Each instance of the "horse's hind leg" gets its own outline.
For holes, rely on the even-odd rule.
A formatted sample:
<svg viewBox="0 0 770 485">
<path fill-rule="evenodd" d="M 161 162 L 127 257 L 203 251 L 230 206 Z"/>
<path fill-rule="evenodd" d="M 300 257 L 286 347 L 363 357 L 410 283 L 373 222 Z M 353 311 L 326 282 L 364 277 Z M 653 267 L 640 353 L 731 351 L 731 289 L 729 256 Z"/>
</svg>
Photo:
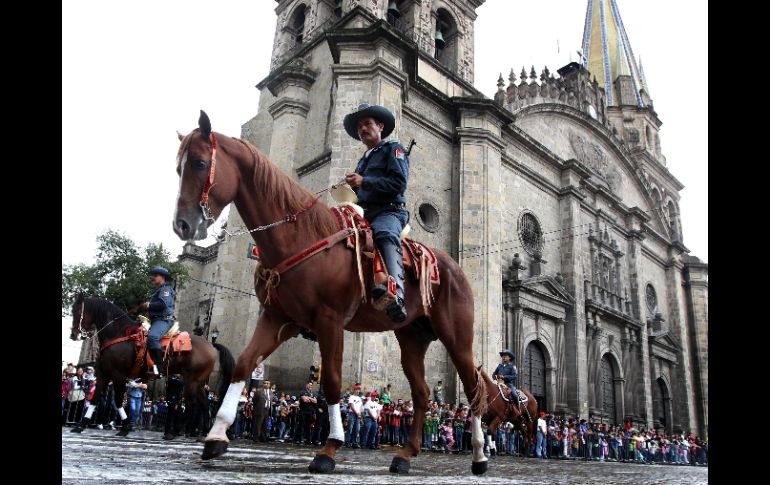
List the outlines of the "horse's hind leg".
<svg viewBox="0 0 770 485">
<path fill-rule="evenodd" d="M 430 342 L 417 330 L 413 326 L 409 325 L 395 331 L 401 350 L 401 361 L 404 372 L 410 384 L 414 407 L 414 412 L 412 424 L 406 445 L 398 451 L 391 464 L 389 470 L 394 473 L 407 474 L 409 471 L 411 458 L 419 454 L 423 424 L 429 396 L 429 388 L 425 381 L 425 373 L 424 358 Z"/>
<path fill-rule="evenodd" d="M 214 424 L 205 439 L 205 445 L 201 458 L 205 460 L 219 456 L 226 452 L 229 440 L 225 432 L 234 421 L 240 396 L 248 378 L 255 367 L 272 353 L 283 341 L 295 336 L 299 333 L 299 327 L 291 323 L 282 324 L 270 318 L 267 312 L 263 312 L 259 317 L 256 328 L 249 343 L 237 359 L 230 385 L 219 409 Z"/>
<path fill-rule="evenodd" d="M 121 430 L 115 435 L 120 436 L 127 436 L 132 429 L 132 424 L 123 407 L 123 401 L 126 390 L 126 376 L 117 376 L 113 375 L 114 400 L 115 404 L 118 409 L 118 413 L 121 420 Z"/>
</svg>

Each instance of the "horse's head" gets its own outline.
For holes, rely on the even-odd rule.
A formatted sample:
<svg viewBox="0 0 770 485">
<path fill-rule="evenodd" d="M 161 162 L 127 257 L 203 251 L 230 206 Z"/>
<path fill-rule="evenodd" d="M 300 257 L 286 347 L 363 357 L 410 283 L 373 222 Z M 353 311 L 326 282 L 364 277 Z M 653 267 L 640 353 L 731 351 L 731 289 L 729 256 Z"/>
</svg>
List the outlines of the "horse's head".
<svg viewBox="0 0 770 485">
<path fill-rule="evenodd" d="M 73 319 L 70 338 L 75 341 L 79 341 L 84 333 L 89 332 L 93 325 L 92 317 L 85 312 L 85 298 L 83 293 L 78 293 L 72 307 L 72 313 Z"/>
<path fill-rule="evenodd" d="M 183 240 L 205 240 L 207 229 L 221 213 L 224 207 L 236 198 L 238 183 L 238 172 L 234 166 L 234 161 L 224 150 L 220 150 L 220 140 L 226 137 L 212 132 L 210 120 L 205 112 L 201 110 L 198 128 L 185 136 L 178 134 L 181 142 L 177 158 L 177 172 L 180 177 L 180 183 L 173 225 L 174 232 Z"/>
</svg>

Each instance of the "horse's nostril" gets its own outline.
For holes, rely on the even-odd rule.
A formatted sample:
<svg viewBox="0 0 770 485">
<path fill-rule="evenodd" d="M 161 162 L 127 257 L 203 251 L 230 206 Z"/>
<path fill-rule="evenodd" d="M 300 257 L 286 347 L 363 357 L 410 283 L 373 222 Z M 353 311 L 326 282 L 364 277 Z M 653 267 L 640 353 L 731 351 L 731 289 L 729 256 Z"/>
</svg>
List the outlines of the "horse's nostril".
<svg viewBox="0 0 770 485">
<path fill-rule="evenodd" d="M 189 224 L 183 219 L 177 219 L 176 223 L 178 228 L 183 233 L 181 234 L 186 234 L 189 232 L 190 228 Z"/>
</svg>

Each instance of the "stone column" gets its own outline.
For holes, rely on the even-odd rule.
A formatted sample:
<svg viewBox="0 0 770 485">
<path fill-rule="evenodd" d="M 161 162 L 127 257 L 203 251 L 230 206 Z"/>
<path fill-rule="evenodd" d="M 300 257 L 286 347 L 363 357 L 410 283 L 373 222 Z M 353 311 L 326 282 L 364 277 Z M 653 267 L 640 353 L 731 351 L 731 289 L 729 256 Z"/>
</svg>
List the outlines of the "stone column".
<svg viewBox="0 0 770 485">
<path fill-rule="evenodd" d="M 681 351 L 678 356 L 677 374 L 678 384 L 674 388 L 675 421 L 681 426 L 684 431 L 690 431 L 698 428 L 700 424 L 696 416 L 696 406 L 690 404 L 697 403 L 693 386 L 693 370 L 691 356 L 691 347 L 692 343 L 686 321 L 686 308 L 681 304 L 686 298 L 682 278 L 683 265 L 678 255 L 671 254 L 666 269 L 667 299 L 669 311 L 669 327 L 676 340 L 681 344 Z M 677 250 L 671 248 L 672 252 Z"/>
<path fill-rule="evenodd" d="M 303 137 L 305 133 L 305 120 L 310 107 L 308 97 L 309 91 L 316 77 L 317 73 L 310 69 L 300 57 L 274 72 L 257 86 L 260 90 L 266 86 L 276 99 L 267 109 L 274 120 L 268 157 L 287 173 L 296 179 L 296 166 L 303 161 L 296 160 L 298 143 Z"/>
<path fill-rule="evenodd" d="M 396 121 L 394 131 L 387 139 L 400 140 L 403 103 L 408 91 L 408 84 L 405 51 L 384 28 L 363 32 L 373 21 L 369 10 L 357 9 L 344 28 L 356 31 L 328 32 L 328 40 L 334 63 L 332 67 L 332 87 L 327 144 L 331 150 L 328 185 L 340 184 L 346 173 L 353 172 L 358 161 L 366 149 L 362 142 L 350 137 L 344 129 L 343 120 L 346 115 L 356 110 L 360 103 L 383 105 L 393 113 Z M 393 392 L 405 398 L 409 397 L 409 388 L 401 371 L 400 350 L 393 334 L 363 334 L 344 332 L 345 354 L 343 360 L 343 387 L 357 380 L 366 388 L 393 383 Z M 433 386 L 437 378 L 443 378 L 445 386 L 445 397 L 449 399 L 455 395 L 451 370 L 441 377 L 437 376 L 439 364 L 446 362 L 446 351 L 442 345 L 433 343 L 429 348 L 426 359 L 426 380 Z M 342 3 L 346 14 L 356 6 L 346 1 Z M 367 361 L 377 362 L 377 371 L 370 371 Z M 326 194 L 325 201 L 331 205 L 335 202 Z"/>
<path fill-rule="evenodd" d="M 579 190 L 581 178 L 589 176 L 587 170 L 577 161 L 572 159 L 567 161 L 561 175 L 561 188 L 559 201 L 560 223 L 565 235 L 561 244 L 562 259 L 561 264 L 566 290 L 573 295 L 575 302 L 574 308 L 567 308 L 565 332 L 566 343 L 565 348 L 566 357 L 565 362 L 568 371 L 567 380 L 567 405 L 582 417 L 588 417 L 588 392 L 587 353 L 584 286 L 582 280 L 581 257 L 583 250 L 576 228 L 582 223 L 580 204 L 585 195 Z"/>
<path fill-rule="evenodd" d="M 684 268 L 685 288 L 687 295 L 689 322 L 688 328 L 692 342 L 693 368 L 694 380 L 696 384 L 696 408 L 698 420 L 698 436 L 704 436 L 708 434 L 708 265 L 700 262 L 697 258 L 690 257 Z"/>
<path fill-rule="evenodd" d="M 473 291 L 474 301 L 474 361 L 488 370 L 495 368 L 502 339 L 498 329 L 502 311 L 502 268 L 501 253 L 495 250 L 503 239 L 501 177 L 502 152 L 504 145 L 501 136 L 501 126 L 511 121 L 510 113 L 504 111 L 490 100 L 469 100 L 465 98 L 458 101 L 459 124 L 457 131 L 459 154 L 459 225 L 458 229 L 459 261 Z"/>
</svg>

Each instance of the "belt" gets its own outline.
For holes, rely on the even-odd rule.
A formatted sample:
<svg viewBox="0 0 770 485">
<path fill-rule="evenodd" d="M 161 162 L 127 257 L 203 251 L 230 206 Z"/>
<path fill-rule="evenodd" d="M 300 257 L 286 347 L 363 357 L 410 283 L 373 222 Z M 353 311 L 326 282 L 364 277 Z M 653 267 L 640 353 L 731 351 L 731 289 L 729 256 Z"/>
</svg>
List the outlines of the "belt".
<svg viewBox="0 0 770 485">
<path fill-rule="evenodd" d="M 362 208 L 366 211 L 371 211 L 380 210 L 386 208 L 405 209 L 406 205 L 405 203 L 400 203 L 390 202 L 392 203 L 378 204 L 360 204 Z"/>
</svg>

